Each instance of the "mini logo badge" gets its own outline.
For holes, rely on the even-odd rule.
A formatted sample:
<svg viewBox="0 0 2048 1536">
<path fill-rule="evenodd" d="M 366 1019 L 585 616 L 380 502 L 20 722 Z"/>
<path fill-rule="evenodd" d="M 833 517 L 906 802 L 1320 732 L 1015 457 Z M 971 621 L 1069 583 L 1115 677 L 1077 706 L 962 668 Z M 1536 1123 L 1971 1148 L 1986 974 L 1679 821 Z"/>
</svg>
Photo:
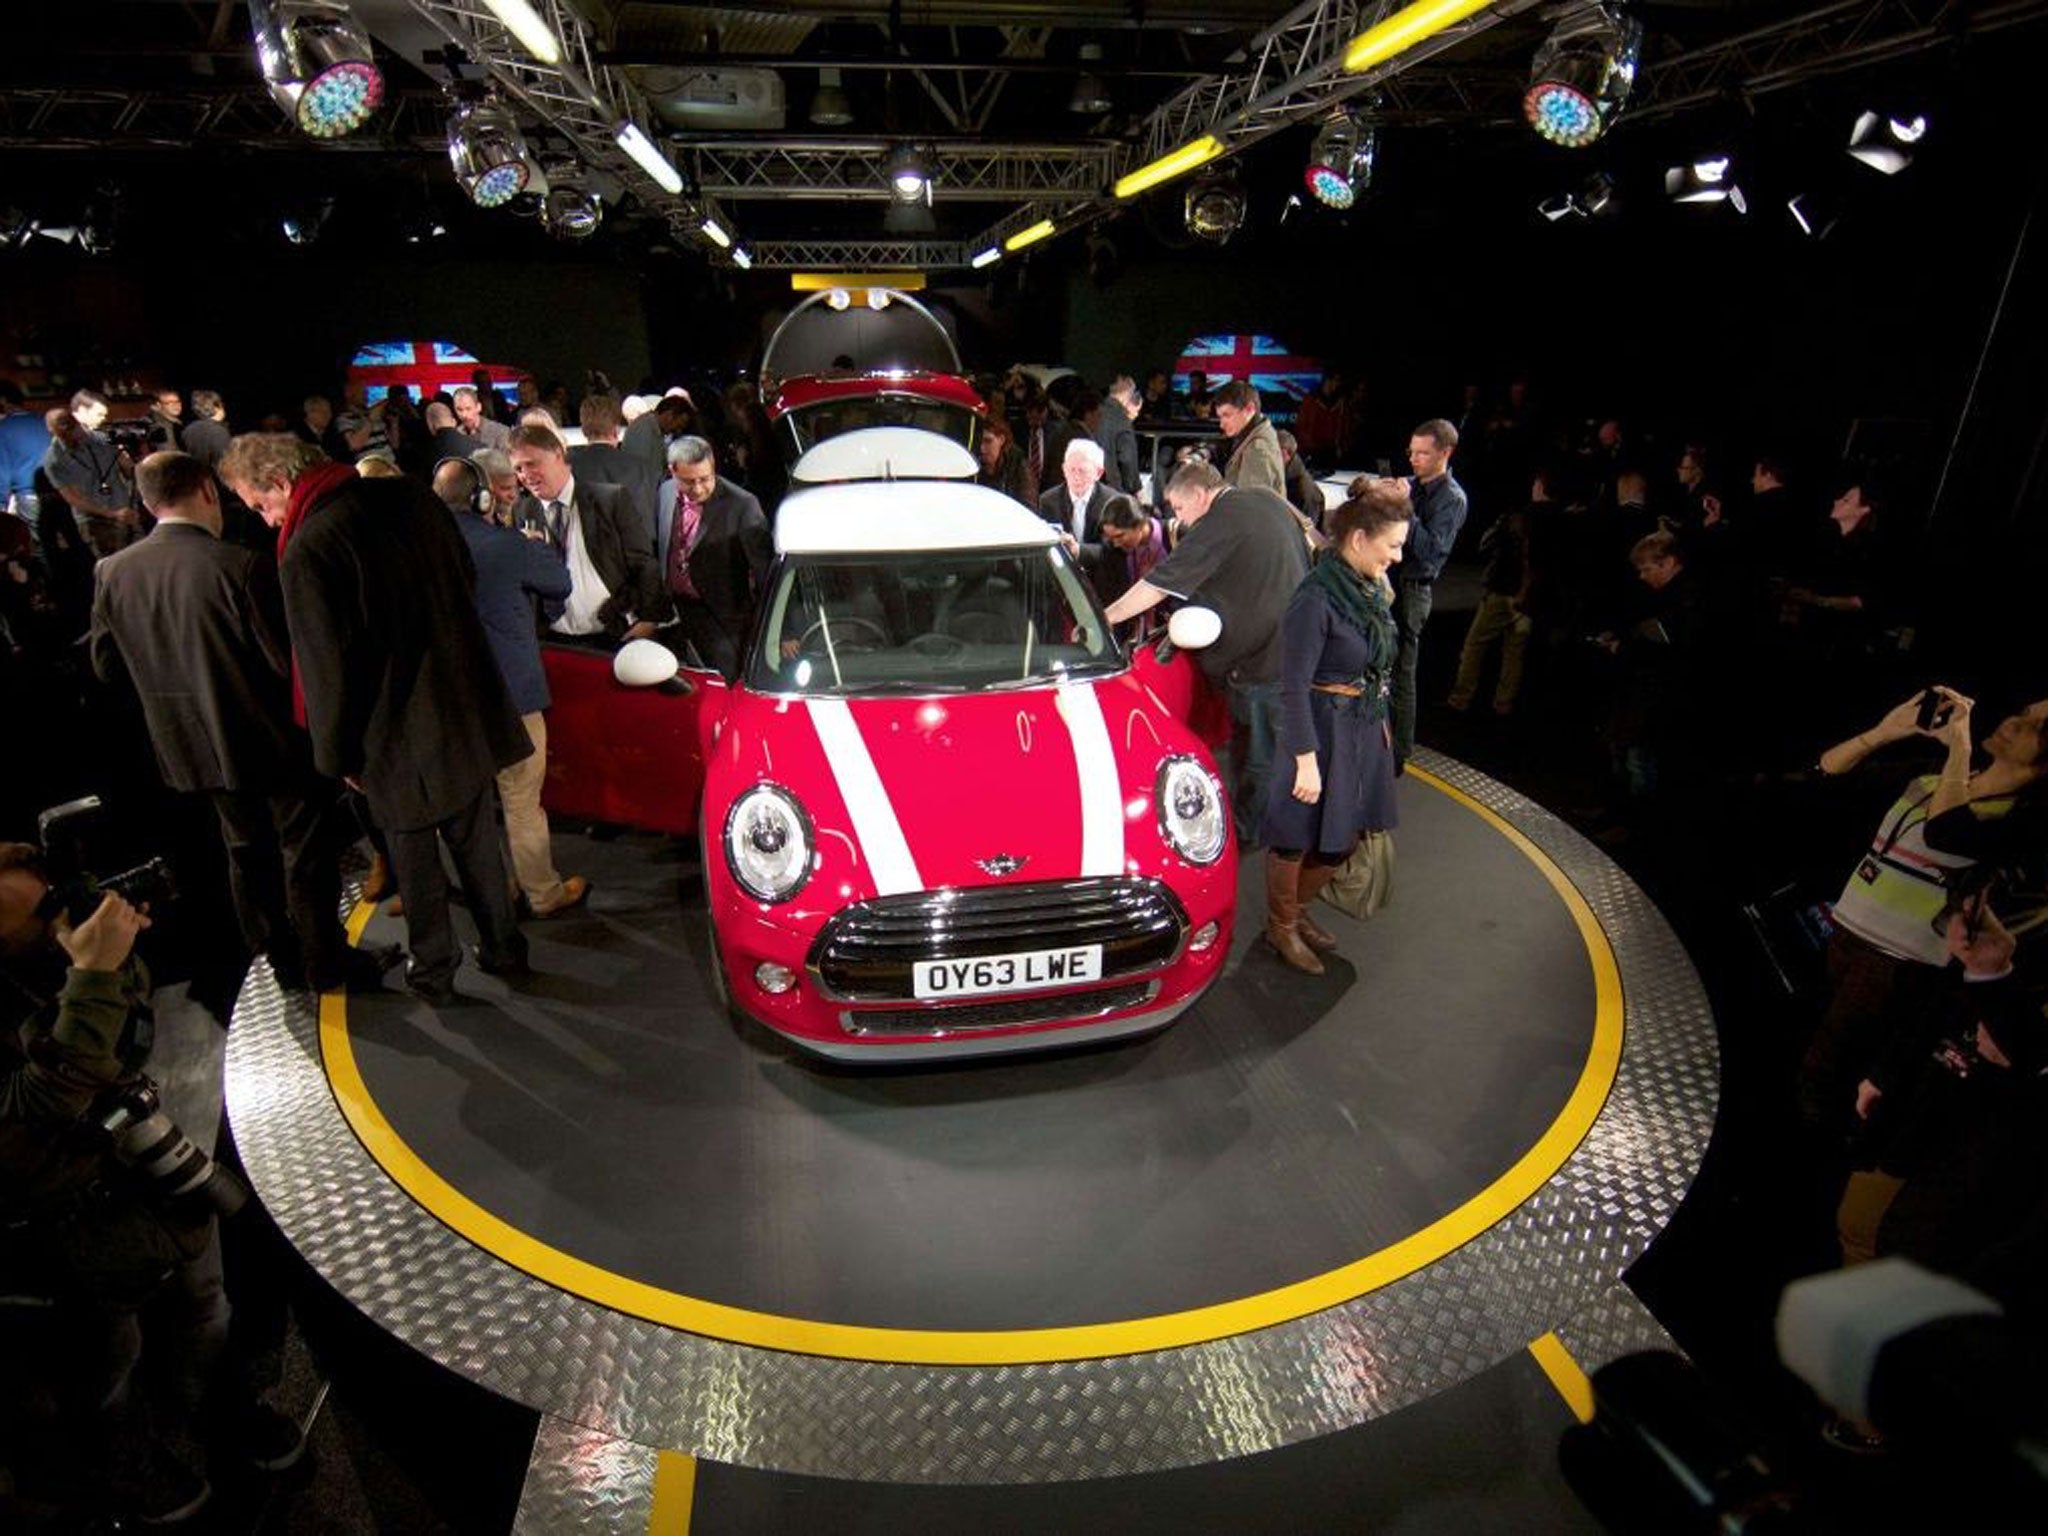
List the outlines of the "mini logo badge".
<svg viewBox="0 0 2048 1536">
<path fill-rule="evenodd" d="M 999 854 L 975 861 L 977 866 L 990 875 L 1001 877 L 1015 873 L 1028 862 L 1028 856 Z"/>
</svg>

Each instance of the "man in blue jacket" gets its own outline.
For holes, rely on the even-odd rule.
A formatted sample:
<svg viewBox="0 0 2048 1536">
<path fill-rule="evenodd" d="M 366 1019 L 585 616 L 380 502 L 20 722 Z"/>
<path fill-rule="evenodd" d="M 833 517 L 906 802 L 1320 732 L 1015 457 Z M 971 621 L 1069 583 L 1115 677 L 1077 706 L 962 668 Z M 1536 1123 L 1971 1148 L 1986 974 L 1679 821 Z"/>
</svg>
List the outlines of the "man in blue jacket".
<svg viewBox="0 0 2048 1536">
<path fill-rule="evenodd" d="M 570 571 L 542 539 L 530 538 L 493 522 L 491 489 L 485 475 L 466 458 L 445 458 L 434 469 L 433 491 L 453 512 L 476 567 L 476 602 L 487 638 L 510 697 L 534 746 L 532 755 L 500 771 L 497 778 L 517 884 L 535 916 L 545 917 L 575 906 L 585 899 L 590 883 L 582 876 L 561 877 L 553 863 L 549 825 L 540 801 L 546 774 L 546 709 L 551 700 L 535 625 L 534 604 L 538 599 L 548 619 L 558 614 L 571 589 Z"/>
<path fill-rule="evenodd" d="M 1450 461 L 1458 441 L 1457 429 L 1448 421 L 1436 418 L 1417 427 L 1411 436 L 1407 453 L 1414 477 L 1402 483 L 1410 495 L 1414 512 L 1404 558 L 1396 570 L 1396 600 L 1394 606 L 1399 642 L 1390 702 L 1396 772 L 1401 773 L 1414 749 L 1420 636 L 1433 607 L 1433 586 L 1449 556 L 1467 516 L 1467 495 L 1450 473 Z"/>
</svg>

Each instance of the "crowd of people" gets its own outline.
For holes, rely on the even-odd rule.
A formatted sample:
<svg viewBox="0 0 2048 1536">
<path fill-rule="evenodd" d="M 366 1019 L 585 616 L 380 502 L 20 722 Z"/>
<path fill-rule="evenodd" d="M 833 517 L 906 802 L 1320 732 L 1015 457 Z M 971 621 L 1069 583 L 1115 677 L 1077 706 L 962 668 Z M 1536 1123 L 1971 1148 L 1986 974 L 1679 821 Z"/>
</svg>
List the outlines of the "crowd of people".
<svg viewBox="0 0 2048 1536">
<path fill-rule="evenodd" d="M 1407 474 L 1347 472 L 1375 459 L 1357 388 L 1332 375 L 1278 428 L 1250 383 L 1154 374 L 1041 385 L 1022 372 L 984 380 L 977 478 L 1049 522 L 1126 635 L 1178 604 L 1213 609 L 1222 631 L 1195 659 L 1234 723 L 1224 763 L 1240 845 L 1265 865 L 1266 939 L 1284 964 L 1317 975 L 1337 941 L 1318 921 L 1316 898 L 1370 837 L 1391 832 L 1424 709 L 1577 736 L 1590 749 L 1607 833 L 1653 832 L 1692 858 L 1724 862 L 1732 809 L 1789 768 L 1837 777 L 1910 740 L 1940 748 L 1939 772 L 1911 781 L 1832 904 L 1831 997 L 1798 1080 L 1816 1166 L 1838 1179 L 1845 1253 L 1911 1252 L 1974 1275 L 2039 1257 L 2000 1246 L 2010 1220 L 2040 1222 L 2042 991 L 2013 936 L 2013 895 L 2045 845 L 2038 786 L 2048 765 L 2048 699 L 2014 710 L 1979 744 L 1964 692 L 1913 688 L 1910 593 L 1889 557 L 1894 501 L 1875 472 L 1847 467 L 1824 515 L 1779 456 L 1755 454 L 1730 484 L 1696 443 L 1659 451 L 1610 418 L 1568 434 L 1542 422 L 1519 383 L 1493 411 L 1478 390 L 1406 434 Z M 242 943 L 287 989 L 382 988 L 390 971 L 431 1007 L 452 1002 L 460 963 L 443 855 L 453 864 L 478 931 L 473 964 L 516 985 L 528 966 L 522 925 L 583 904 L 591 883 L 557 867 L 542 798 L 550 698 L 540 642 L 615 646 L 653 636 L 694 662 L 736 676 L 772 557 L 774 514 L 788 483 L 757 389 L 630 395 L 527 383 L 508 401 L 485 380 L 422 400 L 349 388 L 237 434 L 219 392 L 159 390 L 143 418 L 118 424 L 91 390 L 37 413 L 1 381 L 0 660 L 13 706 L 104 688 L 135 701 L 163 786 L 211 809 Z M 0 852 L 9 952 L 39 957 L 45 1035 L 74 1042 L 81 1067 L 31 1055 L 8 1068 L 7 1118 L 75 1117 L 136 1061 L 116 1050 L 101 998 L 147 918 L 113 896 L 90 920 L 42 916 L 33 849 Z M 343 861 L 358 843 L 372 850 L 367 893 L 395 885 L 408 951 L 351 949 L 337 922 Z M 1444 635 L 1437 592 L 1457 562 L 1477 563 L 1478 604 L 1462 635 Z M 1140 429 L 1212 424 L 1150 482 Z M 1425 699 L 1424 634 L 1457 656 L 1447 691 Z M 19 790 L 14 816 L 68 780 L 60 758 Z M 136 1309 L 101 1297 L 92 1326 L 126 1328 Z M 1346 493 L 1327 497 L 1316 478 L 1342 470 Z M 89 1411 L 119 1406 L 118 1382 Z"/>
</svg>

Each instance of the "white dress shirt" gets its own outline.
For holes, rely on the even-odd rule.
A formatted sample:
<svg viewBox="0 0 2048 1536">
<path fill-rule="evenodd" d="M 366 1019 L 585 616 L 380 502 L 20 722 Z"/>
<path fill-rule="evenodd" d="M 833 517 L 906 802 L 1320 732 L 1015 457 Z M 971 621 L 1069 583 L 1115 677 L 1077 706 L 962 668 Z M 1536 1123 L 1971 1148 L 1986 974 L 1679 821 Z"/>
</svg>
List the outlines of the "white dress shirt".
<svg viewBox="0 0 2048 1536">
<path fill-rule="evenodd" d="M 587 635 L 601 632 L 604 626 L 598 614 L 612 594 L 591 561 L 574 497 L 575 485 L 572 475 L 564 483 L 556 497 L 542 503 L 543 516 L 552 522 L 552 507 L 559 502 L 564 511 L 563 554 L 572 582 L 572 589 L 561 616 L 550 626 L 557 632 L 570 635 Z"/>
<path fill-rule="evenodd" d="M 1071 531 L 1077 543 L 1087 544 L 1087 508 L 1094 492 L 1092 484 L 1088 493 L 1076 499 L 1069 489 Z"/>
</svg>

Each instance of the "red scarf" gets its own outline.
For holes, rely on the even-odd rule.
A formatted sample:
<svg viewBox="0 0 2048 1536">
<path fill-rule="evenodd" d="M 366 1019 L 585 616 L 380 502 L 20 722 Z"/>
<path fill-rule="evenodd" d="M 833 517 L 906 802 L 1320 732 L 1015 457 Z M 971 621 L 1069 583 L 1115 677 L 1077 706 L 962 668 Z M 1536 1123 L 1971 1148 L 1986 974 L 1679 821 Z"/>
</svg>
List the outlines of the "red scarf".
<svg viewBox="0 0 2048 1536">
<path fill-rule="evenodd" d="M 353 464 L 321 463 L 305 469 L 293 483 L 287 514 L 278 534 L 277 554 L 281 567 L 288 546 L 305 520 L 336 493 L 358 478 Z M 300 670 L 294 652 L 291 679 L 295 723 L 304 728 L 308 721 Z"/>
</svg>

